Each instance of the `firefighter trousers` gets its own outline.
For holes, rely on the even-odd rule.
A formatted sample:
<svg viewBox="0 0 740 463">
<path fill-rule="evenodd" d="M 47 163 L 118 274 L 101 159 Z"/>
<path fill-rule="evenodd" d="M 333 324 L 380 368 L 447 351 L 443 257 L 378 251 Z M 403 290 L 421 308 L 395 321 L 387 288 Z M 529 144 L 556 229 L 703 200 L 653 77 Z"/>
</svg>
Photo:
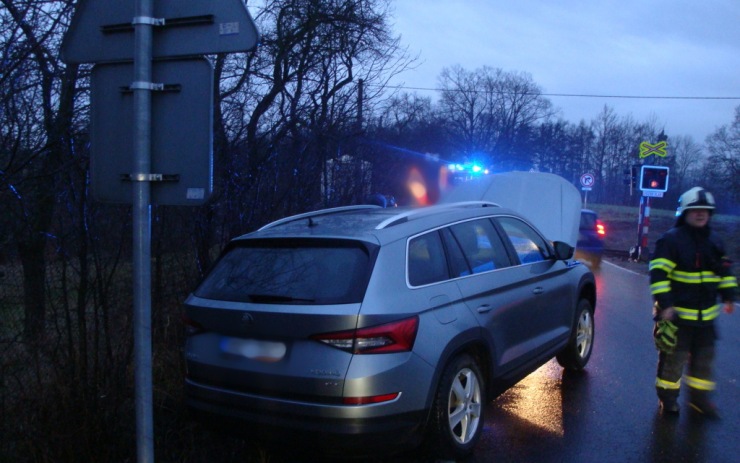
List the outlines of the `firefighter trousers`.
<svg viewBox="0 0 740 463">
<path fill-rule="evenodd" d="M 716 331 L 713 325 L 702 327 L 679 325 L 677 336 L 677 345 L 675 351 L 670 354 L 660 352 L 658 362 L 656 385 L 657 395 L 661 401 L 676 401 L 679 395 L 682 377 L 685 369 L 684 383 L 689 389 L 692 401 L 703 401 L 708 399 L 708 395 L 715 389 L 715 384 L 712 380 L 712 370 L 715 354 Z"/>
</svg>

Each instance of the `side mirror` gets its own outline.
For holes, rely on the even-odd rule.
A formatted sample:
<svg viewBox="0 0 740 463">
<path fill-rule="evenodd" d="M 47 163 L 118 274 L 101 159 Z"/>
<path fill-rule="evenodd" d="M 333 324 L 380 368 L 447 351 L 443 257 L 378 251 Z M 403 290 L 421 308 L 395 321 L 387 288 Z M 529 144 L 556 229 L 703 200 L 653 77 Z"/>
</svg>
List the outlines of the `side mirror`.
<svg viewBox="0 0 740 463">
<path fill-rule="evenodd" d="M 553 245 L 555 253 L 555 258 L 558 260 L 566 260 L 572 258 L 574 254 L 575 248 L 567 243 L 559 241 L 554 241 Z"/>
</svg>

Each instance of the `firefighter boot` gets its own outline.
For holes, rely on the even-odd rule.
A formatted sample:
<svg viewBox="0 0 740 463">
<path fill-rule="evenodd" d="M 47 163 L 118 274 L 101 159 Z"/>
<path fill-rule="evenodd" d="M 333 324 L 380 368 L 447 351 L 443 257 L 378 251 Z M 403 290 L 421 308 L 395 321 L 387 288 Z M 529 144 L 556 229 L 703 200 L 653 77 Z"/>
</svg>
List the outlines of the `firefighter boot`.
<svg viewBox="0 0 740 463">
<path fill-rule="evenodd" d="M 708 394 L 703 391 L 692 391 L 690 396 L 689 405 L 694 412 L 709 419 L 718 419 L 720 418 L 718 410 L 716 406 L 709 398 Z"/>
<path fill-rule="evenodd" d="M 678 396 L 678 390 L 670 390 L 662 388 L 656 388 L 657 392 L 660 402 L 660 409 L 663 414 L 670 415 L 677 415 L 679 412 L 679 406 L 677 402 Z"/>
<path fill-rule="evenodd" d="M 677 415 L 679 412 L 679 406 L 676 400 L 664 399 L 660 401 L 660 406 L 662 413 L 666 414 Z"/>
</svg>

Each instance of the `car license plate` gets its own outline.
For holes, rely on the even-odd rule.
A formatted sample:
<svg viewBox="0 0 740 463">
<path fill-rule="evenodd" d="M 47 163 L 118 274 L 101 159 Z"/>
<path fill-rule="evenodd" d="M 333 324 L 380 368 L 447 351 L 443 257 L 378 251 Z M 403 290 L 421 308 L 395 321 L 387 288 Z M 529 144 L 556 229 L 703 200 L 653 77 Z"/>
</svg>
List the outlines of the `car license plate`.
<svg viewBox="0 0 740 463">
<path fill-rule="evenodd" d="M 250 339 L 228 338 L 224 338 L 221 342 L 221 348 L 223 352 L 265 362 L 276 362 L 282 359 L 285 355 L 287 349 L 285 344 L 281 342 L 266 341 Z"/>
</svg>

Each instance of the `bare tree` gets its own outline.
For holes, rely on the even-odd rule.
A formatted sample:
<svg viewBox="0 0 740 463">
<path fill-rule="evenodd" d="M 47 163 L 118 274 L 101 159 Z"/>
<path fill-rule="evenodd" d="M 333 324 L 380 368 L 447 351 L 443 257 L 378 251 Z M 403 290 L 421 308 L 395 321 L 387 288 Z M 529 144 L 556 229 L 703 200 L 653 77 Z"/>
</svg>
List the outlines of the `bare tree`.
<svg viewBox="0 0 740 463">
<path fill-rule="evenodd" d="M 508 168 L 529 169 L 533 161 L 527 145 L 531 139 L 531 132 L 536 124 L 547 120 L 554 115 L 551 103 L 541 95 L 541 91 L 528 74 L 509 72 L 486 66 L 471 72 L 459 66 L 443 69 L 439 79 L 441 96 L 438 109 L 441 118 L 448 122 L 450 139 L 463 155 L 481 154 L 489 159 L 483 160 L 491 164 L 496 164 L 498 168 Z"/>
<path fill-rule="evenodd" d="M 572 132 L 572 126 L 562 119 L 555 122 L 546 122 L 538 125 L 531 144 L 534 154 L 535 166 L 538 171 L 558 174 L 564 177 L 573 179 L 574 175 L 575 167 L 578 161 L 577 157 L 573 158 L 569 157 L 565 152 L 569 145 L 568 140 Z"/>
<path fill-rule="evenodd" d="M 672 160 L 670 181 L 675 191 L 682 192 L 691 187 L 691 184 L 695 183 L 701 167 L 705 161 L 704 152 L 701 146 L 693 140 L 691 136 L 679 135 L 671 138 L 670 148 L 669 152 Z"/>
<path fill-rule="evenodd" d="M 25 335 L 29 340 L 40 334 L 44 328 L 46 308 L 46 290 L 45 281 L 47 244 L 52 233 L 52 221 L 57 201 L 55 187 L 58 183 L 60 170 L 71 158 L 74 152 L 74 111 L 78 66 L 63 66 L 56 55 L 60 41 L 74 7 L 74 2 L 22 2 L 2 0 L 5 10 L 1 13 L 4 61 L 2 77 L 0 81 L 2 96 L 2 150 L 0 156 L 1 194 L 11 219 L 9 228 L 24 270 Z"/>
<path fill-rule="evenodd" d="M 626 132 L 626 128 L 612 107 L 605 106 L 599 114 L 591 123 L 591 127 L 596 137 L 594 143 L 593 149 L 588 157 L 588 165 L 589 169 L 596 177 L 594 196 L 594 201 L 599 201 L 604 194 L 604 179 L 610 169 L 614 168 L 615 160 L 623 156 L 624 139 Z"/>
<path fill-rule="evenodd" d="M 410 204 L 412 200 L 407 183 L 407 179 L 412 171 L 423 172 L 430 201 L 435 201 L 439 195 L 440 181 L 444 182 L 442 169 L 447 166 L 447 158 L 449 151 L 442 123 L 435 113 L 431 99 L 403 92 L 385 101 L 383 106 L 379 107 L 370 123 L 365 143 L 370 144 L 373 151 L 373 169 L 372 192 L 392 195 L 401 204 Z"/>
<path fill-rule="evenodd" d="M 389 78 L 411 62 L 391 32 L 389 22 L 389 0 L 324 1 L 288 0 L 272 0 L 265 3 L 256 17 L 262 34 L 261 46 L 242 61 L 224 62 L 221 89 L 222 118 L 216 123 L 222 125 L 229 141 L 222 147 L 230 158 L 224 162 L 223 177 L 236 210 L 228 203 L 230 223 L 245 227 L 252 223 L 314 206 L 326 200 L 319 182 L 328 160 L 349 155 L 355 164 L 355 173 L 361 174 L 363 162 L 358 142 L 360 136 L 358 84 L 361 79 L 365 84 L 361 102 L 369 111 Z M 248 216 L 243 215 L 244 204 L 255 204 Z M 358 198 L 344 197 L 334 199 L 345 203 Z"/>
<path fill-rule="evenodd" d="M 740 183 L 738 179 L 740 175 L 740 105 L 735 110 L 734 120 L 728 125 L 720 127 L 717 131 L 707 137 L 706 144 L 709 156 L 707 165 L 712 183 L 716 185 L 722 185 L 728 200 L 735 208 L 740 202 Z"/>
<path fill-rule="evenodd" d="M 492 126 L 494 109 L 496 105 L 497 94 L 485 92 L 483 80 L 484 76 L 480 73 L 470 72 L 457 65 L 450 68 L 444 68 L 439 77 L 439 82 L 441 90 L 440 101 L 437 109 L 441 118 L 447 122 L 450 141 L 463 155 L 470 155 L 482 151 L 487 151 L 490 158 L 496 139 L 496 128 Z"/>
<path fill-rule="evenodd" d="M 649 122 L 639 124 L 634 121 L 631 115 L 621 116 L 617 115 L 613 108 L 604 105 L 603 111 L 590 123 L 595 136 L 593 149 L 588 158 L 589 167 L 599 179 L 594 199 L 598 201 L 604 201 L 608 198 L 623 198 L 624 202 L 628 200 L 628 191 L 623 182 L 624 170 L 630 168 L 639 161 L 639 146 L 642 141 L 657 139 L 658 134 L 653 123 Z"/>
</svg>

